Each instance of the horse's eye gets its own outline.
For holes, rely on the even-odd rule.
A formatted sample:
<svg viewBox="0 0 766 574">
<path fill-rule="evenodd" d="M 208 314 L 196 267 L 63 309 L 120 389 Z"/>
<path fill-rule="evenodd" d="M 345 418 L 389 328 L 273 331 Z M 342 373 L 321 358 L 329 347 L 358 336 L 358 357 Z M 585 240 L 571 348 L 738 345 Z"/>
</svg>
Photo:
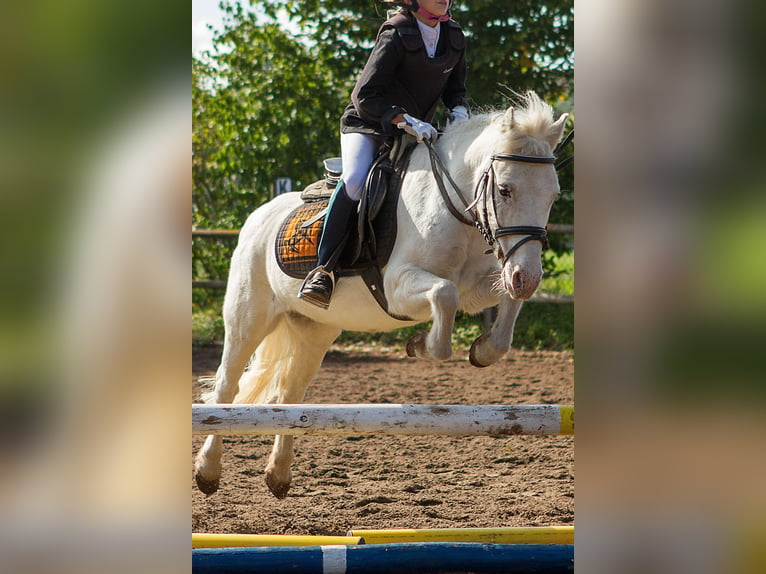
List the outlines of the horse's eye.
<svg viewBox="0 0 766 574">
<path fill-rule="evenodd" d="M 503 197 L 509 197 L 512 195 L 513 191 L 513 186 L 511 185 L 504 185 L 500 184 L 502 185 L 498 185 L 498 190 L 499 194 Z"/>
</svg>

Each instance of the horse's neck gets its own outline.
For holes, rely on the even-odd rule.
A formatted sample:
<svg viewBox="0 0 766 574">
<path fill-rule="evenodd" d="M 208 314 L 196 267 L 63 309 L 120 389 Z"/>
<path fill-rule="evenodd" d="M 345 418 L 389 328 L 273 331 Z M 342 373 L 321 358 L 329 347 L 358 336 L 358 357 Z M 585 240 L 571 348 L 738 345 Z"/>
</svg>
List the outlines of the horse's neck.
<svg viewBox="0 0 766 574">
<path fill-rule="evenodd" d="M 469 204 L 473 198 L 473 190 L 481 174 L 481 162 L 472 160 L 468 150 L 474 143 L 478 136 L 478 132 L 474 134 L 468 133 L 461 137 L 454 137 L 446 138 L 437 144 L 437 152 L 441 158 L 444 166 L 460 189 L 460 193 Z M 442 176 L 446 185 L 451 188 L 446 176 Z"/>
<path fill-rule="evenodd" d="M 488 116 L 471 118 L 468 125 L 459 126 L 455 131 L 449 131 L 437 141 L 434 148 L 449 175 L 457 185 L 460 193 L 467 204 L 473 201 L 473 192 L 485 166 L 485 162 L 492 150 L 486 149 L 487 129 L 492 123 L 492 119 Z M 428 149 L 425 145 L 417 145 L 411 157 L 408 171 L 419 172 L 419 171 L 432 172 L 432 165 Z M 456 192 L 445 174 L 433 174 L 426 180 L 421 180 L 421 184 L 425 185 L 437 195 L 440 196 L 434 175 L 442 179 L 451 196 L 458 202 Z M 421 194 L 423 189 L 412 189 L 413 193 Z"/>
</svg>

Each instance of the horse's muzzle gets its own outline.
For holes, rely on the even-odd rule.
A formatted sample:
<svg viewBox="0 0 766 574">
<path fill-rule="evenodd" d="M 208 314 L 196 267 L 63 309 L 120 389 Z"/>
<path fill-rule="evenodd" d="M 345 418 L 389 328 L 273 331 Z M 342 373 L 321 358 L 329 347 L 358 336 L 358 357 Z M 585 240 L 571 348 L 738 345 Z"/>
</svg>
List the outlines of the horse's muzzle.
<svg viewBox="0 0 766 574">
<path fill-rule="evenodd" d="M 542 270 L 531 272 L 523 269 L 517 265 L 512 267 L 506 264 L 502 272 L 502 279 L 504 288 L 508 291 L 512 298 L 518 300 L 527 300 L 534 294 L 540 283 L 542 276 Z"/>
</svg>

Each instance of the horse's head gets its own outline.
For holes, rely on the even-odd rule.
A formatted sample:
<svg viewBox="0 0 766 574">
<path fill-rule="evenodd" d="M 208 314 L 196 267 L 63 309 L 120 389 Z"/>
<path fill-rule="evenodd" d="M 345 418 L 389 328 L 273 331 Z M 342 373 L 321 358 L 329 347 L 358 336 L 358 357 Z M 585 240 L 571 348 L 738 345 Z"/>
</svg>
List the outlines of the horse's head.
<svg viewBox="0 0 766 574">
<path fill-rule="evenodd" d="M 505 113 L 496 115 L 481 137 L 484 161 L 474 203 L 477 216 L 483 226 L 485 235 L 491 242 L 502 267 L 499 284 L 515 299 L 525 300 L 531 297 L 539 285 L 543 273 L 541 259 L 542 249 L 548 245 L 545 230 L 552 204 L 559 194 L 558 178 L 554 164 L 553 150 L 561 138 L 567 117 L 566 113 L 554 122 L 552 108 L 531 91 L 525 94 L 522 107 L 510 107 Z"/>
</svg>

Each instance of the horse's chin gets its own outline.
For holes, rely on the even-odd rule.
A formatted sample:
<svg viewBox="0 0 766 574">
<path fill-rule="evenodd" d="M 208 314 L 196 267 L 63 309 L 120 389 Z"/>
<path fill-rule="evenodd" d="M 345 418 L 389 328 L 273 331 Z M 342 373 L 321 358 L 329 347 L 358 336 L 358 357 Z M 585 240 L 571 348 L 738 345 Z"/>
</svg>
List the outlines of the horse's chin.
<svg viewBox="0 0 766 574">
<path fill-rule="evenodd" d="M 542 277 L 542 273 L 529 273 L 517 267 L 511 270 L 507 267 L 503 270 L 502 277 L 502 283 L 504 288 L 510 295 L 512 299 L 525 301 L 531 298 L 534 294 L 539 286 Z"/>
</svg>

